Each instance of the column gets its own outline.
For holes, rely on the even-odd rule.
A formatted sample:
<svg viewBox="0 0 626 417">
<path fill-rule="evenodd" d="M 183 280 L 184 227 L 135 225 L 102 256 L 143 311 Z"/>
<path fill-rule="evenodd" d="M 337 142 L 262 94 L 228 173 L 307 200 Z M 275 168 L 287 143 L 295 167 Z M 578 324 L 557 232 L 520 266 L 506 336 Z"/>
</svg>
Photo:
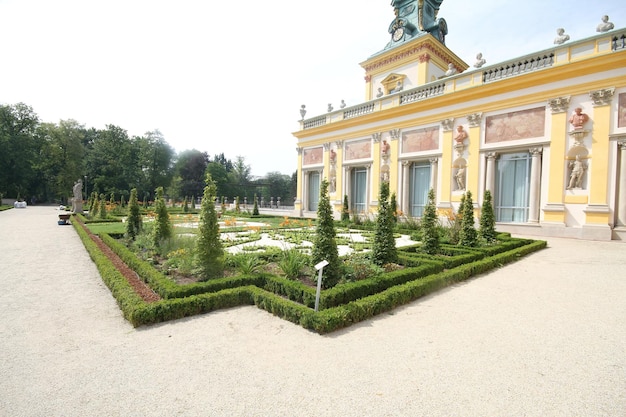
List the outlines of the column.
<svg viewBox="0 0 626 417">
<path fill-rule="evenodd" d="M 564 96 L 548 100 L 547 104 L 551 112 L 550 150 L 549 163 L 550 169 L 547 181 L 547 204 L 543 207 L 544 215 L 544 222 L 565 226 L 565 217 L 564 192 L 566 185 L 566 162 L 567 142 L 568 136 L 567 129 L 568 125 L 567 114 L 570 102 L 570 96 Z"/>
<path fill-rule="evenodd" d="M 626 140 L 618 141 L 618 148 L 620 152 L 620 167 L 618 183 L 618 189 L 617 226 L 622 227 L 626 227 Z"/>
<path fill-rule="evenodd" d="M 348 202 L 350 209 L 353 205 L 352 197 L 351 193 L 350 188 L 350 180 L 351 168 L 350 166 L 346 166 L 345 168 L 344 166 L 344 171 L 343 180 L 344 186 L 343 191 L 344 189 L 343 196 L 347 195 L 348 197 Z"/>
<path fill-rule="evenodd" d="M 309 185 L 309 171 L 305 171 L 304 174 L 303 192 L 302 197 L 302 206 L 304 211 L 309 211 L 308 203 L 309 201 L 308 197 L 309 189 L 308 191 Z"/>
<path fill-rule="evenodd" d="M 402 201 L 402 210 L 406 217 L 410 215 L 409 206 L 409 197 L 410 175 L 410 168 L 411 162 L 406 160 L 402 162 Z"/>
<path fill-rule="evenodd" d="M 429 159 L 430 165 L 430 188 L 434 190 L 436 196 L 438 195 L 437 188 L 437 183 L 438 169 L 437 171 L 438 163 L 438 158 L 431 158 Z"/>
<path fill-rule="evenodd" d="M 488 152 L 486 155 L 487 160 L 486 163 L 486 176 L 485 189 L 489 191 L 493 198 L 495 187 L 495 163 L 497 156 L 497 152 Z"/>
<path fill-rule="evenodd" d="M 297 182 L 296 199 L 294 202 L 294 213 L 296 217 L 301 217 L 303 209 L 303 200 L 302 198 L 304 190 L 303 183 L 303 172 L 302 170 L 303 162 L 302 158 L 303 150 L 301 147 L 297 147 L 296 150 L 298 155 L 297 160 Z"/>
<path fill-rule="evenodd" d="M 529 208 L 528 223 L 538 223 L 539 221 L 540 186 L 541 182 L 541 160 L 542 148 L 538 147 L 529 149 L 532 158 L 531 165 L 530 190 L 529 195 L 530 200 L 529 203 Z"/>
</svg>

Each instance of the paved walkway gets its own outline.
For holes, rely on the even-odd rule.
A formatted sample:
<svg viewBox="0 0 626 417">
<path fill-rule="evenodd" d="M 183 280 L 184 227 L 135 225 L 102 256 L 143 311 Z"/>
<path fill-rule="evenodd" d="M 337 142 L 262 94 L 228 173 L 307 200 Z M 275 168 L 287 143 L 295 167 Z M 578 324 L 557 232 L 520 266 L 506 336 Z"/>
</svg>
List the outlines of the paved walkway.
<svg viewBox="0 0 626 417">
<path fill-rule="evenodd" d="M 0 416 L 401 416 L 626 416 L 626 244 L 548 238 L 549 248 L 496 271 L 452 287 L 345 330 L 322 337 L 253 307 L 241 307 L 134 330 L 124 319 L 71 226 L 57 226 L 57 211 L 50 206 L 0 212 Z"/>
</svg>

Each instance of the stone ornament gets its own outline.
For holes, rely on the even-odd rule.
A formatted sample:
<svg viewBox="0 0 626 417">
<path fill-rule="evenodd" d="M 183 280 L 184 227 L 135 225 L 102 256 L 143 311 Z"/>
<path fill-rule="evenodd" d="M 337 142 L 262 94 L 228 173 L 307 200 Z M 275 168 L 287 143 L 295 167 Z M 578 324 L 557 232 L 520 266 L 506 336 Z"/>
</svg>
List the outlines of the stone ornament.
<svg viewBox="0 0 626 417">
<path fill-rule="evenodd" d="M 479 52 L 476 56 L 476 62 L 474 63 L 474 67 L 477 68 L 481 68 L 486 62 L 487 61 L 483 58 L 483 54 Z"/>
<path fill-rule="evenodd" d="M 557 36 L 554 40 L 554 44 L 555 44 L 559 45 L 564 43 L 569 40 L 570 40 L 570 36 L 566 34 L 564 28 L 558 28 L 557 31 Z"/>
<path fill-rule="evenodd" d="M 548 106 L 549 106 L 552 113 L 559 113 L 567 111 L 568 108 L 570 103 L 570 97 L 568 96 L 566 97 L 560 97 L 548 100 Z"/>
<path fill-rule="evenodd" d="M 579 189 L 582 188 L 582 183 L 583 177 L 587 168 L 587 164 L 581 160 L 579 155 L 576 155 L 576 159 L 568 164 L 571 169 L 570 176 L 570 180 L 567 189 L 569 190 L 575 188 Z"/>
<path fill-rule="evenodd" d="M 597 26 L 596 31 L 602 33 L 607 32 L 613 29 L 614 29 L 614 24 L 611 22 L 609 22 L 609 15 L 605 15 L 601 17 L 602 23 L 601 23 Z"/>
<path fill-rule="evenodd" d="M 615 88 L 613 88 L 591 91 L 589 94 L 594 106 L 598 106 L 607 105 L 611 103 L 614 94 Z"/>
</svg>

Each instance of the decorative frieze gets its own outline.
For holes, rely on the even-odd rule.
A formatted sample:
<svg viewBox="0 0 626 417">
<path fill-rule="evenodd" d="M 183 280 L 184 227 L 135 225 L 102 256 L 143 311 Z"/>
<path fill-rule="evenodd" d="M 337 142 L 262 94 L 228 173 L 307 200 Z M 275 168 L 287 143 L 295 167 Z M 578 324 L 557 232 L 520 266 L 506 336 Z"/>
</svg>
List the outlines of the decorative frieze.
<svg viewBox="0 0 626 417">
<path fill-rule="evenodd" d="M 568 97 L 560 97 L 548 100 L 548 106 L 550 107 L 552 114 L 566 112 L 568 109 L 570 102 L 570 96 L 566 96 Z"/>
</svg>

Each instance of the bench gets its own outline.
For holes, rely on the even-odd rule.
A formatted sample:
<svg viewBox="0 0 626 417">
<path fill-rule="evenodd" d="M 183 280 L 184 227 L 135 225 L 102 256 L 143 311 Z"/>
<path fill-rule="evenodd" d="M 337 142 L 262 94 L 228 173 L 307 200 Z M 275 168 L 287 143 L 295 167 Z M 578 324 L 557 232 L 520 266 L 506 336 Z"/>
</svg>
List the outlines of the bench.
<svg viewBox="0 0 626 417">
<path fill-rule="evenodd" d="M 58 215 L 59 219 L 58 221 L 58 225 L 68 225 L 71 214 L 69 213 L 63 213 L 65 214 L 60 214 Z"/>
</svg>

